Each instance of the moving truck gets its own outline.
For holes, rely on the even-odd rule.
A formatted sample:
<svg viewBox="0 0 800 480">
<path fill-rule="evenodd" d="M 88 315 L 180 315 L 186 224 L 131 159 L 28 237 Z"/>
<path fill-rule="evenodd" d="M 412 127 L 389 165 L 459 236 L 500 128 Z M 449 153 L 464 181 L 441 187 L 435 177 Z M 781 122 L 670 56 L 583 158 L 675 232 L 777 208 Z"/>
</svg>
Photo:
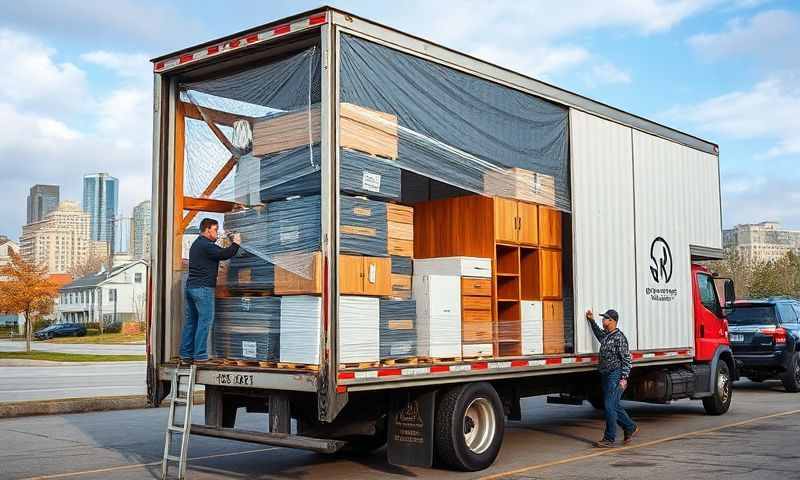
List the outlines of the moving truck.
<svg viewBox="0 0 800 480">
<path fill-rule="evenodd" d="M 148 393 L 154 407 L 167 397 L 179 352 L 188 249 L 202 217 L 218 218 L 223 230 L 242 233 L 242 251 L 220 267 L 211 350 L 225 362 L 197 368 L 196 383 L 205 386 L 205 424 L 192 426 L 190 433 L 330 453 L 345 449 L 368 451 L 386 445 L 390 463 L 430 466 L 435 456 L 454 469 L 479 470 L 491 465 L 502 443 L 504 421 L 521 419 L 520 399 L 545 394 L 551 402 L 602 405 L 596 342 L 583 312 L 616 308 L 632 351 L 633 369 L 625 399 L 663 404 L 680 399 L 700 400 L 709 415 L 727 412 L 736 375 L 725 316 L 735 300 L 731 280 L 718 278 L 698 262 L 722 258 L 718 145 L 335 8 L 323 7 L 154 59 L 153 222 L 148 341 Z M 235 428 L 239 408 L 270 414 L 268 433 Z"/>
</svg>

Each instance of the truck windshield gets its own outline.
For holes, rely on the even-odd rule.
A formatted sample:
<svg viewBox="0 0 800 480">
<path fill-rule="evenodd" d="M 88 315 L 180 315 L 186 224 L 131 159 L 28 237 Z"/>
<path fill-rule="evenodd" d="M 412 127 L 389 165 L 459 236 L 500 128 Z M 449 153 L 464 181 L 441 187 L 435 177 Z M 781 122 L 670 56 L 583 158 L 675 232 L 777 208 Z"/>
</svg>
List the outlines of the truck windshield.
<svg viewBox="0 0 800 480">
<path fill-rule="evenodd" d="M 737 305 L 735 309 L 727 318 L 730 325 L 762 325 L 766 324 L 773 325 L 777 324 L 774 305 Z"/>
</svg>

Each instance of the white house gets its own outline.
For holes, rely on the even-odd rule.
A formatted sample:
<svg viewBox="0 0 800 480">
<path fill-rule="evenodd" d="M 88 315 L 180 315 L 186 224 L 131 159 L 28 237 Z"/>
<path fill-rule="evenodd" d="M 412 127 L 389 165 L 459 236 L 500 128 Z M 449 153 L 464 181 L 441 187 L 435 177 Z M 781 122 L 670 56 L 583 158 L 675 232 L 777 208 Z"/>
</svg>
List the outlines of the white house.
<svg viewBox="0 0 800 480">
<path fill-rule="evenodd" d="M 105 325 L 135 321 L 146 321 L 146 287 L 147 263 L 141 260 L 113 266 L 111 270 L 79 278 L 61 288 L 57 311 L 57 322 L 62 323 L 91 323 L 98 322 L 102 319 Z"/>
</svg>

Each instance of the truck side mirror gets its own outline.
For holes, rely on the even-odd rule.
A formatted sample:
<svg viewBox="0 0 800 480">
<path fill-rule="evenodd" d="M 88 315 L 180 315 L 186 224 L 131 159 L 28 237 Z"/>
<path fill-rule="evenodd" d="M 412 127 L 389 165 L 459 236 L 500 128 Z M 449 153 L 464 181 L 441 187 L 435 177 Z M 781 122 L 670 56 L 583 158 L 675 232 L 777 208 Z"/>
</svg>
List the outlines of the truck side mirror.
<svg viewBox="0 0 800 480">
<path fill-rule="evenodd" d="M 734 310 L 735 300 L 736 299 L 734 282 L 731 278 L 715 277 L 714 281 L 723 314 L 725 316 L 729 315 Z"/>
</svg>

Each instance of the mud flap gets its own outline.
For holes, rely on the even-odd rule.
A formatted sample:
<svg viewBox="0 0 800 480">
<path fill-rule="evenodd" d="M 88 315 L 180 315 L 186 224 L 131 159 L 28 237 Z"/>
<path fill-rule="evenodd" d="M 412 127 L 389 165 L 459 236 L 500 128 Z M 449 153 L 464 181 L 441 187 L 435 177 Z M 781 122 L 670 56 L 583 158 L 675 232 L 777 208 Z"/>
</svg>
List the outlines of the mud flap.
<svg viewBox="0 0 800 480">
<path fill-rule="evenodd" d="M 434 450 L 435 390 L 425 392 L 405 392 L 397 396 L 392 402 L 389 418 L 387 457 L 389 463 L 394 465 L 432 467 Z"/>
</svg>

